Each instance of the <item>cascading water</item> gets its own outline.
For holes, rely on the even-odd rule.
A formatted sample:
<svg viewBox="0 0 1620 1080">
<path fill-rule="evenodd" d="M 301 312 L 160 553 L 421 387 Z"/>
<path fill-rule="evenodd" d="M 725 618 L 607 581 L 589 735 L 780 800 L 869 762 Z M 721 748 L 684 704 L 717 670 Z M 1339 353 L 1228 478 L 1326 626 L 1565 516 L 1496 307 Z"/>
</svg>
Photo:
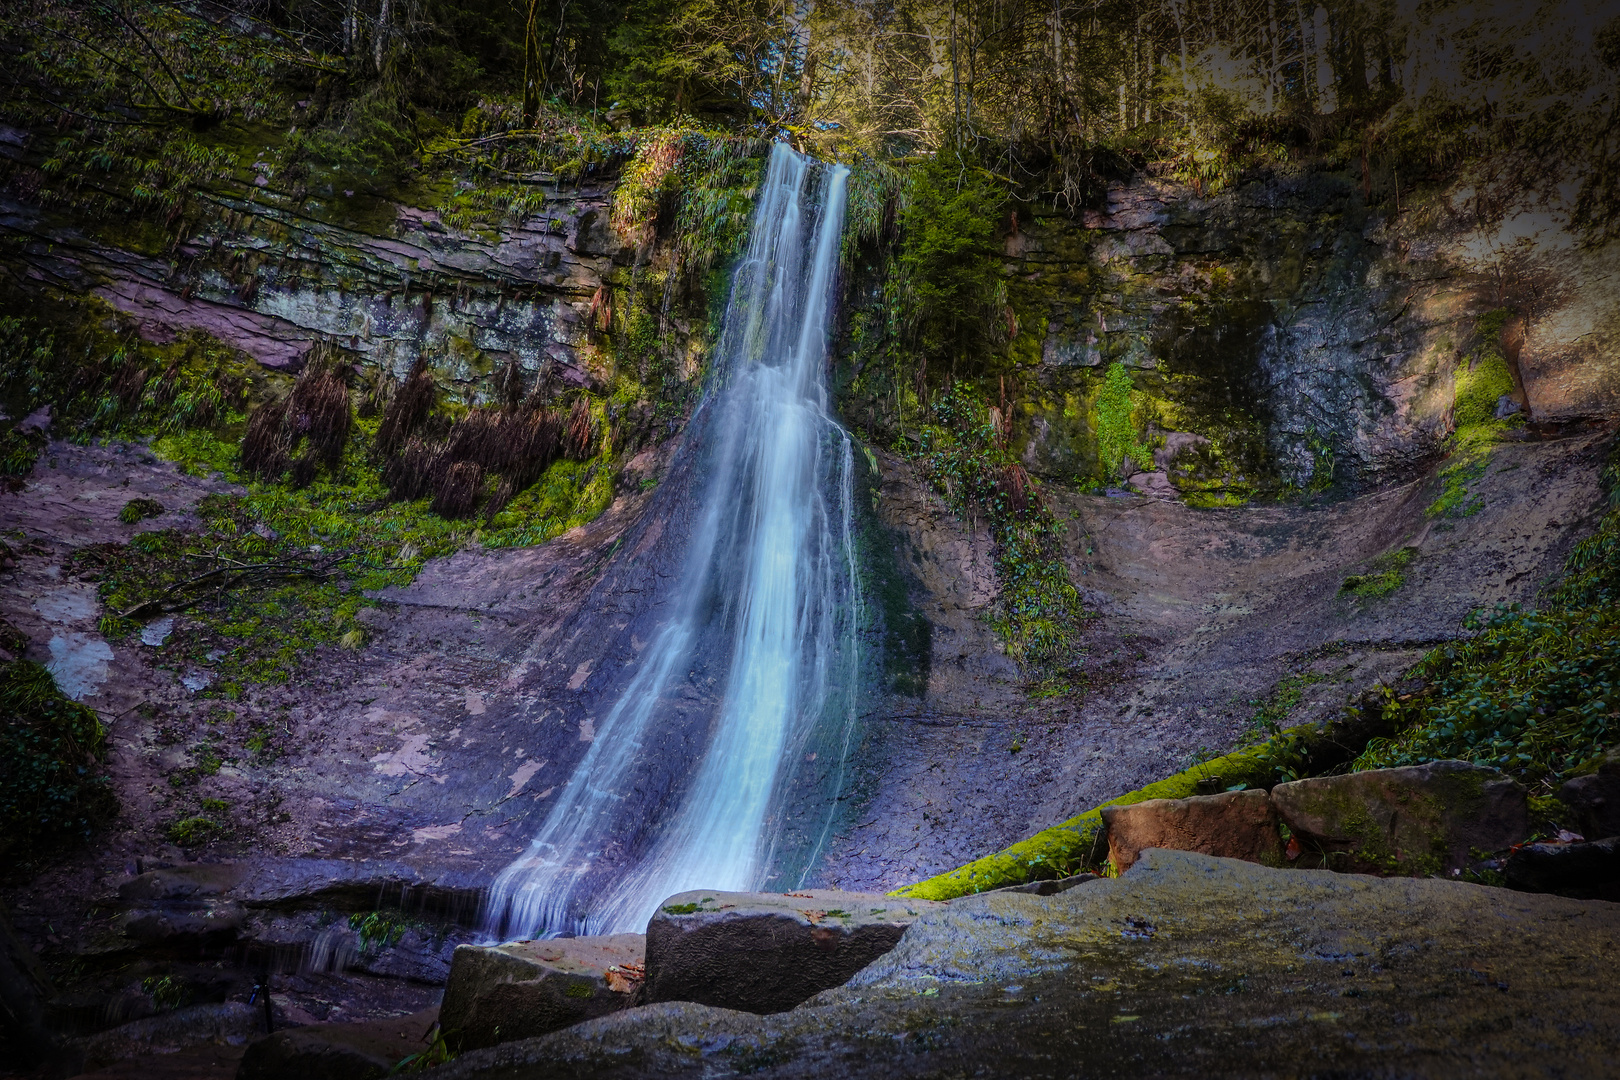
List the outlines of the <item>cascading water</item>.
<svg viewBox="0 0 1620 1080">
<path fill-rule="evenodd" d="M 852 447 L 827 410 L 824 377 L 827 319 L 843 221 L 847 169 L 822 167 L 779 143 L 772 150 L 745 257 L 735 274 L 702 424 L 695 417 L 687 438 L 700 438 L 698 504 L 680 583 L 667 603 L 671 614 L 638 660 L 634 676 L 606 717 L 595 725 L 595 737 L 528 851 L 496 877 L 486 912 L 486 931 L 497 937 L 640 931 L 662 898 L 684 889 L 756 889 L 782 854 L 783 790 L 807 745 L 824 746 L 842 762 L 854 721 L 860 603 L 852 539 Z M 664 706 L 683 689 L 697 653 L 723 657 L 724 688 L 689 780 L 671 790 L 655 814 L 646 814 L 623 797 L 636 784 L 642 755 L 653 750 Z M 831 828 L 833 792 L 824 792 L 807 842 L 798 842 L 798 869 L 808 870 Z M 609 847 L 640 853 L 631 864 L 605 865 Z"/>
</svg>

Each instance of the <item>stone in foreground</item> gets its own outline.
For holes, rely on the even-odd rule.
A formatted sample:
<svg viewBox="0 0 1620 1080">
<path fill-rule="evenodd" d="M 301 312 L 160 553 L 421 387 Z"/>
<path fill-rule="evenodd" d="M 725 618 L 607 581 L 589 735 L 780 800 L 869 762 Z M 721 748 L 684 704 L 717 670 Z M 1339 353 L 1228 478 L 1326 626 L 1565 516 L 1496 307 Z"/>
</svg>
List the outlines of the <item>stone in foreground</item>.
<svg viewBox="0 0 1620 1080">
<path fill-rule="evenodd" d="M 448 1046 L 459 1051 L 536 1036 L 631 1006 L 639 1000 L 645 939 L 636 933 L 605 936 L 512 942 L 494 947 L 462 945 L 455 950 L 439 1018 Z"/>
<path fill-rule="evenodd" d="M 237 1070 L 237 1080 L 373 1080 L 388 1075 L 402 1060 L 430 1049 L 429 1037 L 439 1010 L 431 1009 L 403 1016 L 344 1024 L 320 1024 L 282 1030 L 250 1044 Z"/>
<path fill-rule="evenodd" d="M 1250 790 L 1176 799 L 1154 799 L 1123 806 L 1106 806 L 1100 811 L 1108 832 L 1109 858 L 1120 872 L 1131 868 L 1145 849 L 1156 848 L 1189 851 L 1276 866 L 1283 864 L 1283 850 L 1274 809 L 1265 790 Z"/>
<path fill-rule="evenodd" d="M 1426 876 L 1462 869 L 1480 855 L 1506 850 L 1529 835 L 1529 813 L 1526 789 L 1499 771 L 1461 761 L 1447 760 L 1416 766 L 1375 770 L 1290 782 L 1273 788 L 1270 796 L 1283 822 L 1298 836 L 1305 852 L 1298 866 L 1327 866 L 1336 870 L 1397 875 Z"/>
<path fill-rule="evenodd" d="M 1288 869 L 1160 849 L 1146 851 L 1131 872 L 1049 897 L 990 892 L 923 913 L 898 947 L 845 984 L 785 1013 L 765 1017 L 685 1003 L 649 1004 L 539 1039 L 465 1054 L 434 1074 L 436 1080 L 529 1080 L 612 1076 L 617 1080 L 735 1075 L 758 1078 L 1041 1077 L 1277 1077 L 1612 1076 L 1620 1056 L 1620 981 L 1613 978 L 1613 958 L 1620 949 L 1620 906 L 1432 879 L 1374 877 Z"/>
<path fill-rule="evenodd" d="M 788 894 L 702 891 L 677 894 L 664 901 L 647 926 L 646 1001 L 686 1001 L 764 1014 L 787 1010 L 823 990 L 840 985 L 895 946 L 905 931 L 922 913 L 945 907 L 940 903 L 830 890 L 810 890 Z"/>
<path fill-rule="evenodd" d="M 1528 844 L 1515 849 L 1503 866 L 1504 876 L 1511 887 L 1532 892 L 1547 892 L 1567 896 L 1615 901 L 1620 899 L 1620 835 L 1592 842 Z"/>
<path fill-rule="evenodd" d="M 1570 807 L 1577 817 L 1581 833 L 1589 840 L 1597 840 L 1620 835 L 1620 746 L 1608 751 L 1599 761 L 1594 772 L 1570 779 L 1561 788 L 1557 796 Z"/>
</svg>

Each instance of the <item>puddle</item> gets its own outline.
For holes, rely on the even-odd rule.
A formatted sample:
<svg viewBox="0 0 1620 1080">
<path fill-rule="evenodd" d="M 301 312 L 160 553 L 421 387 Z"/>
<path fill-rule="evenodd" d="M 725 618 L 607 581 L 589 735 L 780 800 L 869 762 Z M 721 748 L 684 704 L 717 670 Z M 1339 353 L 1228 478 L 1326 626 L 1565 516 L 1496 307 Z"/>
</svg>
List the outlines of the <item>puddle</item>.
<svg viewBox="0 0 1620 1080">
<path fill-rule="evenodd" d="M 52 675 L 63 694 L 76 701 L 98 695 L 100 686 L 109 678 L 108 664 L 113 658 L 113 653 L 107 642 L 91 634 L 67 631 L 53 636 L 49 643 L 51 658 L 45 665 Z"/>
<path fill-rule="evenodd" d="M 212 684 L 214 676 L 205 672 L 191 672 L 181 677 L 181 684 L 193 692 L 199 692 Z"/>
</svg>

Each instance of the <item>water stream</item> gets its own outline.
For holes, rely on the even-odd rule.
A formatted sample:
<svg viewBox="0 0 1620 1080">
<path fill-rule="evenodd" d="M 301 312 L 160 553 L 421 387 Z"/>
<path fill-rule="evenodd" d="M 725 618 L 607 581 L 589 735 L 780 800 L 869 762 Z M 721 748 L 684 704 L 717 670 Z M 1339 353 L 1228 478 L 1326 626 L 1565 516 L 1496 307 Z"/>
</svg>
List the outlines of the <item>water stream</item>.
<svg viewBox="0 0 1620 1080">
<path fill-rule="evenodd" d="M 795 766 L 813 745 L 844 760 L 854 720 L 860 602 L 852 540 L 852 446 L 828 411 L 824 377 L 828 315 L 844 217 L 846 169 L 823 166 L 777 143 L 758 196 L 748 249 L 736 272 L 711 375 L 703 425 L 690 425 L 687 437 L 703 439 L 693 497 L 698 501 L 681 578 L 666 603 L 670 615 L 637 659 L 634 677 L 595 730 L 594 739 L 526 853 L 501 872 L 492 886 L 485 922 L 487 933 L 503 938 L 641 931 L 660 900 L 683 889 L 758 889 L 771 874 L 791 889 L 813 864 L 831 826 L 835 789 L 819 791 L 820 807 L 782 806 Z M 687 779 L 650 815 L 624 796 L 636 785 L 641 756 L 670 742 L 658 737 L 671 699 L 685 691 L 699 653 L 723 657 L 724 686 Z M 639 853 L 632 863 L 600 872 L 608 848 Z M 790 817 L 797 823 L 790 841 L 783 826 Z"/>
</svg>

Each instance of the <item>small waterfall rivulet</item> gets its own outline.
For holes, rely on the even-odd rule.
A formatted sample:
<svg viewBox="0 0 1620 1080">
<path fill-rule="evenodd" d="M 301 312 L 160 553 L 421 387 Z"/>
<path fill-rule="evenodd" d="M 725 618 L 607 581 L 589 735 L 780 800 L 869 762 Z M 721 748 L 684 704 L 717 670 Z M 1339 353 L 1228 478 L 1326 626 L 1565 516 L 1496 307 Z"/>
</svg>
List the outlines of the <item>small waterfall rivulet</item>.
<svg viewBox="0 0 1620 1080">
<path fill-rule="evenodd" d="M 682 889 L 756 889 L 785 858 L 783 792 L 810 744 L 846 756 L 855 715 L 860 607 L 851 522 L 853 462 L 850 440 L 828 412 L 824 379 L 827 321 L 844 217 L 846 169 L 823 166 L 777 143 L 758 195 L 748 248 L 734 278 L 706 398 L 688 431 L 698 472 L 692 495 L 697 501 L 681 578 L 664 604 L 669 616 L 636 660 L 635 674 L 605 717 L 596 723 L 594 739 L 526 853 L 501 872 L 492 886 L 484 927 L 494 937 L 640 931 L 661 899 Z M 714 657 L 725 681 L 690 774 L 651 815 L 625 796 L 637 783 L 639 755 L 650 750 L 671 698 L 683 692 L 698 653 Z M 800 877 L 811 867 L 831 828 L 835 790 L 822 790 L 824 806 L 797 809 L 792 871 Z M 636 853 L 606 867 L 606 848 Z"/>
</svg>

